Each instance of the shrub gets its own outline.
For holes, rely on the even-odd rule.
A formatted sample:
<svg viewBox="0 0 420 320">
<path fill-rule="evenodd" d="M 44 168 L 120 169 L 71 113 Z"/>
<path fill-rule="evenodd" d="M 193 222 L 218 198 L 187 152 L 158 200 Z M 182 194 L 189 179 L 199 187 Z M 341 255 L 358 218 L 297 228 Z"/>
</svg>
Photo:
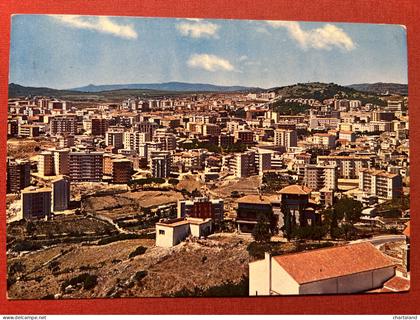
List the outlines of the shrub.
<svg viewBox="0 0 420 320">
<path fill-rule="evenodd" d="M 22 262 L 18 261 L 10 265 L 9 270 L 9 274 L 13 275 L 17 273 L 24 273 L 26 271 L 26 267 L 25 266 Z"/>
<path fill-rule="evenodd" d="M 13 248 L 15 252 L 16 251 L 33 251 L 41 249 L 43 247 L 39 244 L 31 241 L 23 240 L 16 242 L 16 243 Z"/>
<path fill-rule="evenodd" d="M 69 279 L 63 282 L 61 286 L 61 290 L 64 291 L 66 287 L 70 285 L 72 286 L 76 286 L 82 283 L 84 290 L 89 290 L 94 288 L 97 284 L 97 276 L 95 275 L 91 275 L 87 273 L 83 273 L 71 279 Z"/>
<path fill-rule="evenodd" d="M 139 281 L 141 280 L 148 275 L 148 272 L 144 270 L 136 272 L 135 277 L 134 275 L 134 280 Z"/>
<path fill-rule="evenodd" d="M 138 246 L 140 247 L 137 247 L 134 251 L 129 254 L 129 258 L 132 258 L 136 256 L 144 254 L 146 252 L 147 248 L 142 246 Z"/>
</svg>

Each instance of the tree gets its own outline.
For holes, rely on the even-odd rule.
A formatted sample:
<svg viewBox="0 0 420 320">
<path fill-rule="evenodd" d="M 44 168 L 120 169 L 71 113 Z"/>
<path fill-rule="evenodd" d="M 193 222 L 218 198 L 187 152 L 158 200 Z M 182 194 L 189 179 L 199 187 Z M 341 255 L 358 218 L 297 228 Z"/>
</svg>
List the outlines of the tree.
<svg viewBox="0 0 420 320">
<path fill-rule="evenodd" d="M 292 237 L 292 231 L 293 227 L 292 218 L 290 212 L 285 204 L 282 201 L 281 206 L 281 211 L 283 215 L 283 218 L 284 224 L 281 229 L 283 232 L 283 234 L 289 242 Z"/>
<path fill-rule="evenodd" d="M 252 236 L 253 236 L 255 241 L 257 242 L 264 243 L 269 242 L 271 238 L 270 226 L 270 222 L 267 218 L 266 216 L 262 214 L 258 216 L 258 220 L 252 232 Z"/>
<path fill-rule="evenodd" d="M 361 202 L 354 200 L 350 198 L 344 197 L 339 200 L 334 206 L 334 210 L 339 221 L 340 220 L 346 219 L 344 220 L 350 223 L 353 224 L 359 221 L 362 214 L 362 209 L 363 207 Z"/>
<path fill-rule="evenodd" d="M 36 231 L 36 227 L 34 223 L 35 222 L 30 221 L 28 221 L 26 225 L 26 233 L 29 235 L 34 235 L 32 234 Z"/>
<path fill-rule="evenodd" d="M 356 231 L 354 226 L 348 223 L 343 223 L 341 227 L 342 228 L 340 228 L 345 240 L 349 240 L 355 236 Z"/>
</svg>

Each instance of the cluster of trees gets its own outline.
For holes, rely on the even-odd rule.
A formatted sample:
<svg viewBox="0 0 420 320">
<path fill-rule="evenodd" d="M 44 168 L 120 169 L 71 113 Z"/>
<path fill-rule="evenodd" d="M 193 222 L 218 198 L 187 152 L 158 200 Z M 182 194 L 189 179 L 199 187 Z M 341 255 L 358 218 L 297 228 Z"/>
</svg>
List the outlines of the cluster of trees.
<svg viewBox="0 0 420 320">
<path fill-rule="evenodd" d="M 181 147 L 186 150 L 199 149 L 207 149 L 209 152 L 220 153 L 226 152 L 227 153 L 239 152 L 243 152 L 247 150 L 247 146 L 244 144 L 239 142 L 229 145 L 221 147 L 214 143 L 210 141 L 200 141 L 196 139 L 194 139 L 190 142 L 181 144 Z"/>
<path fill-rule="evenodd" d="M 268 173 L 264 173 L 262 180 L 262 186 L 261 190 L 264 192 L 272 192 L 280 190 L 284 187 L 290 185 L 291 183 L 291 177 L 286 175 L 273 172 L 266 172 Z"/>
<path fill-rule="evenodd" d="M 141 178 L 143 179 L 138 179 L 130 180 L 128 183 L 128 185 L 141 185 L 141 186 L 154 183 L 158 184 L 162 184 L 165 183 L 166 180 L 163 178 Z"/>
<path fill-rule="evenodd" d="M 281 114 L 288 115 L 294 115 L 304 113 L 311 107 L 309 105 L 303 104 L 296 102 L 290 102 L 278 101 L 272 104 L 272 110 Z"/>
<path fill-rule="evenodd" d="M 362 213 L 362 204 L 358 201 L 345 197 L 338 200 L 333 207 L 326 209 L 321 212 L 323 219 L 321 223 L 312 225 L 302 226 L 298 226 L 285 217 L 285 224 L 283 230 L 285 235 L 288 239 L 307 240 L 316 240 L 320 241 L 328 236 L 332 239 L 342 239 L 349 240 L 357 236 L 357 231 L 353 224 L 359 221 Z M 258 217 L 258 221 L 253 230 L 252 234 L 255 241 L 259 243 L 265 243 L 269 242 L 273 232 L 272 226 L 268 217 L 262 215 Z M 283 206 L 282 212 L 287 212 Z"/>
</svg>

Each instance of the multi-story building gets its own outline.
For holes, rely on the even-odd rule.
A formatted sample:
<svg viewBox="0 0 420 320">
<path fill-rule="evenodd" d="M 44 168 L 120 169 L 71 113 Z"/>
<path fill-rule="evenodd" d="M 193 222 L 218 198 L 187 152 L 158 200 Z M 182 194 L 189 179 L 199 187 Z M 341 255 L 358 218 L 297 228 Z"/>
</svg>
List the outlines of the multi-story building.
<svg viewBox="0 0 420 320">
<path fill-rule="evenodd" d="M 318 165 L 313 165 L 307 164 L 305 166 L 304 181 L 304 185 L 313 190 L 318 191 L 322 189 L 335 190 L 337 189 L 337 184 L 338 180 L 337 169 L 334 165 L 324 165 L 326 166 Z"/>
<path fill-rule="evenodd" d="M 189 217 L 202 218 L 204 219 L 211 218 L 216 221 L 223 220 L 224 216 L 224 201 L 221 199 L 209 199 L 206 197 L 201 197 L 199 198 L 195 198 L 192 200 L 179 200 L 177 208 L 177 217 L 179 218 L 188 216 Z"/>
<path fill-rule="evenodd" d="M 236 154 L 235 154 L 232 160 L 233 171 L 236 177 L 240 178 L 252 176 L 257 174 L 256 156 L 254 151 L 250 151 L 242 153 Z"/>
<path fill-rule="evenodd" d="M 21 193 L 21 218 L 30 220 L 35 219 L 49 218 L 51 214 L 51 198 L 52 188 L 43 188 L 37 189 L 34 187 L 28 187 L 23 189 Z"/>
<path fill-rule="evenodd" d="M 309 122 L 309 128 L 310 130 L 315 129 L 336 129 L 340 121 L 338 118 L 332 117 L 323 117 L 311 116 Z"/>
<path fill-rule="evenodd" d="M 356 138 L 356 137 L 355 133 L 351 131 L 347 131 L 341 130 L 339 133 L 339 139 L 341 140 L 345 140 L 349 142 L 355 142 Z"/>
<path fill-rule="evenodd" d="M 103 172 L 103 152 L 69 152 L 69 175 L 72 181 L 81 181 L 97 182 L 101 181 Z"/>
<path fill-rule="evenodd" d="M 312 140 L 313 144 L 314 144 L 321 147 L 329 148 L 333 148 L 335 145 L 336 136 L 326 133 L 317 133 L 312 136 Z"/>
<path fill-rule="evenodd" d="M 70 150 L 68 149 L 57 149 L 52 151 L 52 152 L 54 156 L 54 174 L 57 175 L 68 175 L 69 171 L 69 154 Z"/>
<path fill-rule="evenodd" d="M 155 178 L 165 178 L 169 177 L 172 163 L 171 158 L 171 154 L 167 151 L 153 151 L 150 153 L 150 157 L 152 172 L 152 176 Z"/>
<path fill-rule="evenodd" d="M 219 146 L 223 148 L 226 148 L 233 145 L 235 141 L 235 137 L 233 135 L 227 134 L 224 133 L 219 136 Z"/>
<path fill-rule="evenodd" d="M 145 143 L 151 141 L 151 137 L 150 133 L 146 132 L 134 131 L 126 131 L 128 132 L 124 132 L 123 139 L 123 143 L 124 149 L 133 150 L 139 153 L 139 149 L 140 145 Z"/>
<path fill-rule="evenodd" d="M 256 159 L 255 160 L 256 164 L 256 168 L 258 175 L 262 176 L 264 172 L 271 169 L 272 152 L 263 150 L 258 150 L 255 154 Z"/>
<path fill-rule="evenodd" d="M 277 197 L 275 196 L 247 195 L 237 200 L 236 223 L 238 232 L 251 233 L 261 216 L 265 218 L 271 229 L 276 225 L 275 216 L 273 212 L 272 201 L 275 201 Z"/>
<path fill-rule="evenodd" d="M 38 156 L 38 173 L 42 175 L 43 176 L 53 176 L 55 173 L 54 160 L 54 156 L 52 152 L 50 151 L 42 151 Z"/>
<path fill-rule="evenodd" d="M 167 129 L 156 129 L 153 136 L 153 141 L 163 144 L 162 145 L 163 150 L 168 150 L 168 151 L 177 149 L 176 148 L 176 138 L 175 134 L 172 133 L 167 131 Z"/>
<path fill-rule="evenodd" d="M 133 162 L 128 159 L 116 159 L 112 160 L 112 179 L 113 183 L 128 183 L 131 179 L 133 168 L 133 164 L 131 163 Z"/>
<path fill-rule="evenodd" d="M 91 121 L 91 132 L 93 136 L 105 136 L 105 134 L 108 128 L 108 120 L 103 118 L 92 118 Z"/>
<path fill-rule="evenodd" d="M 40 134 L 40 130 L 39 126 L 27 124 L 20 124 L 19 127 L 18 131 L 18 135 L 21 137 L 30 137 L 28 138 L 38 137 Z"/>
<path fill-rule="evenodd" d="M 67 134 L 72 135 L 76 135 L 77 133 L 77 128 L 76 117 L 74 116 L 56 116 L 51 119 L 50 126 L 50 131 L 51 135 L 63 135 Z"/>
<path fill-rule="evenodd" d="M 150 138 L 151 137 L 152 137 L 154 133 L 154 132 L 159 126 L 158 124 L 153 122 L 144 121 L 137 124 L 137 128 L 139 132 L 148 133 Z"/>
<path fill-rule="evenodd" d="M 75 142 L 74 136 L 72 135 L 67 134 L 63 134 L 58 137 L 58 146 L 61 148 L 69 148 L 73 146 L 74 146 Z"/>
<path fill-rule="evenodd" d="M 8 137 L 16 137 L 19 133 L 19 124 L 17 120 L 8 120 L 8 122 L 7 133 Z"/>
<path fill-rule="evenodd" d="M 30 162 L 25 160 L 16 160 L 7 158 L 7 193 L 17 193 L 30 185 Z"/>
<path fill-rule="evenodd" d="M 283 146 L 287 149 L 298 146 L 297 145 L 297 133 L 295 130 L 277 129 L 274 132 L 274 144 L 277 146 Z"/>
<path fill-rule="evenodd" d="M 254 134 L 251 130 L 247 130 L 243 129 L 244 130 L 238 130 L 234 132 L 235 140 L 237 142 L 239 142 L 245 144 L 253 144 L 254 142 Z"/>
<path fill-rule="evenodd" d="M 359 189 L 365 192 L 369 195 L 378 196 L 376 197 L 387 199 L 394 199 L 402 196 L 402 179 L 400 175 L 387 172 L 387 171 L 371 169 L 361 169 L 359 172 Z"/>
<path fill-rule="evenodd" d="M 61 176 L 51 182 L 52 186 L 51 185 L 52 193 L 52 211 L 54 212 L 67 210 L 69 206 L 70 200 L 70 182 L 68 178 L 64 176 Z"/>
<path fill-rule="evenodd" d="M 116 149 L 122 149 L 124 146 L 124 133 L 123 129 L 111 129 L 106 132 L 105 137 L 105 141 L 107 146 L 112 146 Z"/>
<path fill-rule="evenodd" d="M 363 168 L 370 168 L 372 164 L 372 160 L 370 156 L 342 156 L 331 155 L 327 156 L 317 156 L 317 164 L 324 165 L 333 165 L 337 167 L 338 173 L 338 178 L 352 179 L 356 179 L 359 175 L 359 171 Z"/>
<path fill-rule="evenodd" d="M 387 103 L 387 110 L 390 111 L 402 111 L 402 110 L 404 106 L 404 101 L 402 100 L 388 100 Z"/>
<path fill-rule="evenodd" d="M 220 126 L 216 124 L 212 124 L 208 123 L 203 126 L 203 135 L 208 136 L 219 136 L 221 131 Z"/>
</svg>

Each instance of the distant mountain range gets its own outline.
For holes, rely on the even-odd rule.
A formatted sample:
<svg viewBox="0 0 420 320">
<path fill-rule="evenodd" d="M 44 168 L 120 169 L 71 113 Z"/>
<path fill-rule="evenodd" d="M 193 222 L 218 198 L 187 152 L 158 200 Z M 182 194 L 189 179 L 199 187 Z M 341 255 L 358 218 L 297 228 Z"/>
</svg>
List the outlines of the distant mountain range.
<svg viewBox="0 0 420 320">
<path fill-rule="evenodd" d="M 98 85 L 90 84 L 86 86 L 68 89 L 72 91 L 89 92 L 98 92 L 115 90 L 128 89 L 132 90 L 135 89 L 147 90 L 170 91 L 197 92 L 224 92 L 247 91 L 260 91 L 265 90 L 261 88 L 241 86 L 222 86 L 210 84 L 195 83 L 175 82 L 167 82 L 163 83 L 150 83 L 122 84 L 102 85 Z"/>
<path fill-rule="evenodd" d="M 167 96 L 176 96 L 198 92 L 248 92 L 273 91 L 285 98 L 292 97 L 313 98 L 321 101 L 336 96 L 343 98 L 354 99 L 359 99 L 364 102 L 377 103 L 383 103 L 383 100 L 379 99 L 378 95 L 388 92 L 392 94 L 407 94 L 407 85 L 401 84 L 386 83 L 364 84 L 355 84 L 347 86 L 342 86 L 332 83 L 322 83 L 318 82 L 306 83 L 299 83 L 294 85 L 264 89 L 255 87 L 235 86 L 220 86 L 209 84 L 174 82 L 169 82 L 165 83 L 143 84 L 92 85 L 65 90 L 60 90 L 44 87 L 27 87 L 12 83 L 9 84 L 9 97 L 42 96 L 54 97 L 62 99 L 74 100 L 95 101 L 121 100 L 128 97 L 141 96 L 148 98 Z"/>
<path fill-rule="evenodd" d="M 349 87 L 359 91 L 370 92 L 372 92 L 378 94 L 384 94 L 386 93 L 393 94 L 408 95 L 408 85 L 406 84 L 392 83 L 385 83 L 377 82 L 379 83 L 374 83 L 370 84 L 370 83 L 355 84 L 347 85 L 347 87 Z"/>
</svg>

